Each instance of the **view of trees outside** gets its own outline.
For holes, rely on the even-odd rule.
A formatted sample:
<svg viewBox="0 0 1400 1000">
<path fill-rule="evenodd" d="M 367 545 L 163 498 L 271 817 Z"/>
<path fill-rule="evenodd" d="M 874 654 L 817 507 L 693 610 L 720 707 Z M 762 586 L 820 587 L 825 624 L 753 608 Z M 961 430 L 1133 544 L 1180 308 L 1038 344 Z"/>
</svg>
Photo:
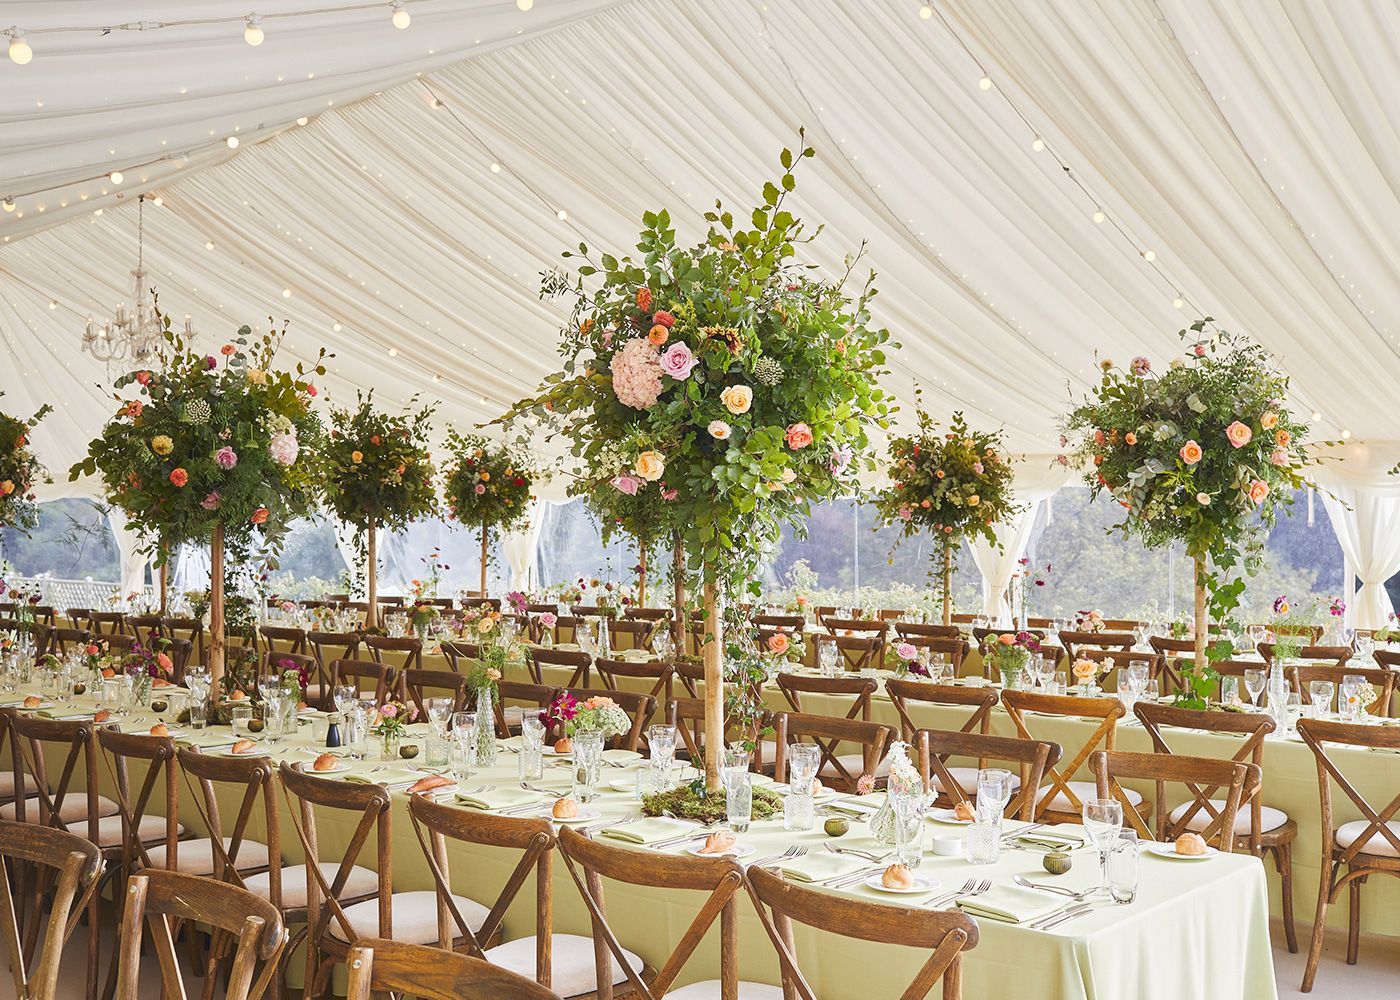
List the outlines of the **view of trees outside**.
<svg viewBox="0 0 1400 1000">
<path fill-rule="evenodd" d="M 1108 529 L 1119 520 L 1119 508 L 1107 502 L 1089 503 L 1087 488 L 1068 487 L 1038 513 L 1027 554 L 1036 570 L 1051 566 L 1044 587 L 1031 588 L 1030 613 L 1055 616 L 1093 607 L 1115 614 L 1168 616 L 1190 609 L 1192 568 L 1180 548 L 1153 551 Z M 907 607 L 937 600 L 937 553 L 929 540 L 919 537 L 899 541 L 897 527 L 878 527 L 874 508 L 845 499 L 813 507 L 805 534 L 785 527 L 761 579 L 766 591 L 780 601 L 799 590 L 818 602 L 870 607 Z M 116 582 L 119 568 L 116 548 L 102 508 L 88 499 L 63 499 L 41 505 L 39 526 L 28 536 L 9 529 L 0 534 L 0 555 L 20 574 Z M 1267 536 L 1267 568 L 1251 581 L 1245 599 L 1248 615 L 1259 618 L 1278 594 L 1287 594 L 1296 606 L 1343 595 L 1343 556 L 1319 501 L 1312 526 L 1307 525 L 1307 498 L 1303 493 Z M 535 576 L 540 588 L 584 577 L 631 583 L 637 559 L 636 547 L 620 537 L 604 547 L 597 522 L 581 502 L 544 505 Z M 445 566 L 441 594 L 453 594 L 478 584 L 479 536 L 450 522 L 434 520 L 416 524 L 385 546 L 385 574 L 390 594 L 429 572 L 425 560 L 436 547 Z M 269 589 L 293 597 L 311 597 L 345 589 L 345 568 L 330 522 L 316 519 L 294 527 Z M 953 583 L 958 610 L 981 610 L 981 579 L 966 548 L 960 554 Z M 509 574 L 498 540 L 492 547 L 492 588 L 502 589 Z M 665 557 L 653 569 L 657 586 L 664 586 Z M 1400 606 L 1399 575 L 1388 583 L 1392 596 Z"/>
</svg>

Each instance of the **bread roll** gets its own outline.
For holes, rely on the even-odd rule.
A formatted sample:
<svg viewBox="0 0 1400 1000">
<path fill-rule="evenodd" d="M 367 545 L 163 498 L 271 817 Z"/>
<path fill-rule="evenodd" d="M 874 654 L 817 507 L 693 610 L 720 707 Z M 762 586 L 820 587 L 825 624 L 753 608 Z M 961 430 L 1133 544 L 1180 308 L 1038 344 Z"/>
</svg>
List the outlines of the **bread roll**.
<svg viewBox="0 0 1400 1000">
<path fill-rule="evenodd" d="M 1177 854 L 1185 856 L 1199 856 L 1207 854 L 1207 846 L 1203 838 L 1198 833 L 1188 832 L 1181 835 L 1175 840 L 1175 847 Z"/>
<path fill-rule="evenodd" d="M 567 736 L 557 741 L 554 745 L 555 752 L 559 754 L 572 753 L 572 745 L 571 741 Z"/>
<path fill-rule="evenodd" d="M 168 727 L 163 723 L 157 723 L 150 728 L 150 735 L 156 737 L 169 737 L 169 732 Z"/>
<path fill-rule="evenodd" d="M 552 809 L 553 817 L 561 819 L 574 818 L 578 816 L 579 812 L 578 804 L 575 799 L 569 796 L 558 798 L 554 803 Z"/>
<path fill-rule="evenodd" d="M 313 771 L 328 771 L 334 769 L 338 763 L 338 759 L 335 754 L 327 753 L 323 753 L 317 757 L 312 766 Z"/>
<path fill-rule="evenodd" d="M 240 689 L 234 689 L 227 697 L 229 701 L 239 701 L 246 698 L 245 692 Z"/>
<path fill-rule="evenodd" d="M 95 713 L 94 718 L 94 724 L 100 724 L 106 722 L 111 716 L 111 711 L 103 709 Z"/>
<path fill-rule="evenodd" d="M 957 803 L 954 810 L 955 816 L 959 820 L 973 822 L 976 818 L 975 810 L 970 803 L 964 800 Z"/>
<path fill-rule="evenodd" d="M 43 703 L 41 698 L 32 695 L 25 697 L 22 707 L 30 709 L 37 708 Z"/>
<path fill-rule="evenodd" d="M 894 889 L 907 889 L 913 886 L 914 880 L 908 868 L 900 864 L 894 864 L 885 869 L 881 877 L 882 884 L 885 888 Z"/>
<path fill-rule="evenodd" d="M 697 852 L 701 854 L 722 854 L 731 849 L 736 842 L 737 838 L 733 832 L 726 830 L 720 830 L 710 833 L 704 844 Z"/>
<path fill-rule="evenodd" d="M 408 788 L 409 794 L 424 792 L 437 788 L 453 784 L 452 780 L 442 775 L 430 775 L 420 779 Z"/>
<path fill-rule="evenodd" d="M 249 739 L 240 739 L 232 746 L 231 751 L 234 754 L 242 754 L 247 753 L 255 749 L 255 743 Z"/>
</svg>

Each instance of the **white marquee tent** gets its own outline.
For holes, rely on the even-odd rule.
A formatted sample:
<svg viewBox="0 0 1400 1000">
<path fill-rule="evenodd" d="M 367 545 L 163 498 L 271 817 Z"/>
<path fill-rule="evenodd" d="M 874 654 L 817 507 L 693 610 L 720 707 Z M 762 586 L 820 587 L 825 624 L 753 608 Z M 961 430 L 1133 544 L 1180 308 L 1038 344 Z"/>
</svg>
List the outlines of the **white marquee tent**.
<svg viewBox="0 0 1400 1000">
<path fill-rule="evenodd" d="M 165 308 L 218 344 L 239 324 L 291 320 L 287 360 L 333 349 L 332 400 L 371 385 L 391 405 L 420 392 L 460 427 L 491 418 L 552 369 L 559 311 L 538 298 L 539 275 L 571 244 L 629 247 L 642 210 L 665 206 L 691 236 L 716 195 L 745 205 L 803 126 L 819 156 L 798 180 L 798 210 L 828 225 L 815 262 L 832 269 L 865 238 L 880 280 L 879 314 L 900 343 L 892 386 L 907 400 L 916 380 L 937 412 L 963 408 L 975 423 L 1007 426 L 1013 447 L 1041 458 L 1026 462 L 1028 498 L 1059 485 L 1044 472 L 1067 401 L 1094 377 L 1094 356 L 1168 358 L 1180 327 L 1203 315 L 1252 335 L 1277 354 L 1320 437 L 1349 439 L 1319 475 L 1349 505 L 1327 503 L 1349 561 L 1362 582 L 1358 625 L 1389 612 L 1381 582 L 1400 569 L 1400 480 L 1393 479 L 1400 370 L 1400 111 L 1400 6 L 1391 0 L 935 0 L 921 17 L 922 0 L 542 0 L 408 0 L 411 26 L 396 31 L 388 2 L 261 0 L 263 44 L 244 42 L 245 0 L 0 0 L 0 24 L 21 28 L 34 57 L 26 66 L 0 59 L 0 196 L 15 203 L 0 219 L 0 384 L 11 412 L 59 401 L 38 442 L 51 469 L 66 469 L 110 411 L 103 366 L 76 350 L 85 318 L 109 314 L 135 266 L 138 193 L 160 197 L 145 209 L 145 255 Z"/>
</svg>

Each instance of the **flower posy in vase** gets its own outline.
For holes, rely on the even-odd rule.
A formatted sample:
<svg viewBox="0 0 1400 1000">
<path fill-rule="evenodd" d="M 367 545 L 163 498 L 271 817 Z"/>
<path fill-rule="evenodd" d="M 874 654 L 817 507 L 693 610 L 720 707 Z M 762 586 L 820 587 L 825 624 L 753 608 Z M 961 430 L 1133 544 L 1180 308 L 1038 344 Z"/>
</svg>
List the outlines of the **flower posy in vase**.
<svg viewBox="0 0 1400 1000">
<path fill-rule="evenodd" d="M 996 526 L 1020 511 L 1011 494 L 1014 474 L 1010 457 L 1005 452 L 1002 432 L 972 432 L 961 412 L 955 413 L 944 433 L 922 407 L 921 396 L 916 389 L 918 432 L 890 440 L 890 487 L 877 495 L 876 505 L 883 522 L 901 526 L 901 538 L 927 533 L 934 537 L 942 588 L 943 625 L 952 624 L 951 579 L 958 549 L 964 541 L 980 537 L 999 549 Z"/>
<path fill-rule="evenodd" d="M 909 757 L 909 744 L 902 741 L 893 741 L 890 746 L 887 757 L 889 768 L 885 800 L 870 820 L 870 836 L 880 844 L 894 845 L 896 834 L 895 796 L 922 794 L 922 783 L 918 770 Z"/>
<path fill-rule="evenodd" d="M 560 426 L 583 473 L 576 492 L 593 493 L 603 484 L 658 484 L 656 503 L 670 506 L 665 521 L 680 528 L 688 570 L 697 574 L 704 588 L 706 732 L 724 730 L 723 613 L 727 593 L 748 588 L 783 523 L 800 523 L 813 503 L 855 492 L 854 474 L 872 426 L 887 426 L 891 403 L 877 382 L 886 369 L 887 331 L 871 327 L 872 283 L 853 295 L 845 285 L 860 256 L 849 257 L 845 274 L 821 277 L 797 253 L 815 238 L 784 204 L 796 184 L 794 166 L 815 150 L 782 151 L 782 176 L 764 185 L 760 206 L 736 215 L 718 205 L 705 216 L 711 227 L 698 245 L 680 248 L 668 212 L 645 212 L 636 258 L 596 254 L 583 244 L 566 255 L 580 260 L 576 276 L 556 272 L 547 277 L 543 293 L 574 300 L 561 347 L 564 370 L 547 378 L 539 395 L 517 403 L 504 420 L 526 417 Z M 721 739 L 706 742 L 706 786 L 719 792 Z"/>
<path fill-rule="evenodd" d="M 397 701 L 384 703 L 377 710 L 378 722 L 371 732 L 380 737 L 382 759 L 386 761 L 398 760 L 402 738 L 408 726 L 417 716 L 417 709 Z"/>
<path fill-rule="evenodd" d="M 985 657 L 999 675 L 1005 688 L 1014 690 L 1021 688 L 1021 678 L 1031 655 L 1040 651 L 1039 641 L 1034 634 L 1024 631 L 1012 633 L 1000 633 L 986 643 Z"/>
<path fill-rule="evenodd" d="M 1180 540 L 1195 566 L 1194 657 L 1176 701 L 1183 707 L 1204 708 L 1217 673 L 1206 662 L 1232 656 L 1232 644 L 1227 638 L 1208 644 L 1210 617 L 1223 622 L 1237 606 L 1245 585 L 1237 570 L 1252 574 L 1258 569 L 1262 550 L 1261 529 L 1274 525 L 1278 507 L 1292 505 L 1294 492 L 1304 484 L 1303 469 L 1314 461 L 1302 447 L 1308 427 L 1290 414 L 1288 381 L 1263 348 L 1238 335 L 1212 329 L 1208 318 L 1179 333 L 1187 349 L 1159 374 L 1146 357 L 1135 357 L 1126 370 L 1102 359 L 1100 382 L 1088 399 L 1066 416 L 1063 444 L 1074 449 L 1059 461 L 1083 463 L 1093 496 L 1107 493 L 1126 510 L 1125 520 L 1115 528 L 1156 548 Z"/>
<path fill-rule="evenodd" d="M 544 720 L 562 728 L 569 741 L 574 760 L 574 795 L 581 802 L 589 802 L 595 794 L 603 747 L 606 740 L 626 734 L 631 728 L 631 719 L 612 699 L 605 696 L 594 696 L 581 703 L 565 692 L 549 707 Z"/>
<path fill-rule="evenodd" d="M 484 767 L 494 764 L 498 754 L 498 741 L 495 714 L 495 705 L 499 696 L 497 685 L 502 677 L 501 669 L 479 662 L 468 671 L 466 683 L 476 715 L 477 762 Z"/>
</svg>

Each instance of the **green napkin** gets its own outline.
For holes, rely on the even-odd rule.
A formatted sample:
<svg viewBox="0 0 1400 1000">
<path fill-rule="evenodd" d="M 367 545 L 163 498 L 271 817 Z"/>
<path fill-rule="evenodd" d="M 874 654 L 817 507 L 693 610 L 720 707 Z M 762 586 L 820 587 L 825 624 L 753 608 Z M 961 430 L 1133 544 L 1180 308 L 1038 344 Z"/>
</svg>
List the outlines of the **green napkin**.
<svg viewBox="0 0 1400 1000">
<path fill-rule="evenodd" d="M 350 773 L 345 776 L 344 780 L 355 783 L 372 784 L 381 784 L 391 788 L 401 786 L 406 787 L 425 775 L 410 766 L 392 766 L 383 770 L 372 773 L 368 771 Z"/>
<path fill-rule="evenodd" d="M 1015 836 L 1014 841 L 1027 846 L 1041 847 L 1050 850 L 1072 849 L 1083 846 L 1085 842 L 1082 836 L 1070 833 L 1058 833 L 1042 830 L 1038 830 L 1021 836 Z"/>
<path fill-rule="evenodd" d="M 701 828 L 689 823 L 667 817 L 653 817 L 640 820 L 636 822 L 603 830 L 599 836 L 607 837 L 638 845 L 647 845 L 681 836 L 692 831 L 698 836 L 702 835 Z"/>
<path fill-rule="evenodd" d="M 869 860 L 851 855 L 829 853 L 825 851 L 812 850 L 802 857 L 789 859 L 784 862 L 781 870 L 784 876 L 795 881 L 806 882 L 818 882 L 850 874 L 871 864 Z"/>
<path fill-rule="evenodd" d="M 603 761 L 615 764 L 627 764 L 641 760 L 642 756 L 640 753 L 623 749 L 604 749 L 601 754 L 601 758 Z"/>
<path fill-rule="evenodd" d="M 647 650 L 643 649 L 629 649 L 620 651 L 617 655 L 619 659 L 629 662 L 647 662 L 654 659 L 654 654 Z"/>
<path fill-rule="evenodd" d="M 1044 916 L 1062 907 L 1069 901 L 1068 897 L 1015 885 L 999 885 L 982 894 L 968 897 L 958 901 L 957 905 L 964 911 L 974 915 L 1012 923 L 1024 923 Z"/>
<path fill-rule="evenodd" d="M 543 801 L 539 793 L 512 786 L 492 787 L 469 793 L 459 792 L 456 797 L 459 803 L 480 810 L 498 810 L 526 804 L 533 801 Z"/>
<path fill-rule="evenodd" d="M 859 818 L 869 817 L 879 810 L 884 796 L 866 796 L 857 798 L 846 797 L 824 805 L 828 810 Z"/>
<path fill-rule="evenodd" d="M 232 746 L 240 737 L 235 736 L 232 731 L 220 728 L 191 731 L 176 739 L 180 745 L 194 746 L 203 749 L 211 749 Z"/>
</svg>

